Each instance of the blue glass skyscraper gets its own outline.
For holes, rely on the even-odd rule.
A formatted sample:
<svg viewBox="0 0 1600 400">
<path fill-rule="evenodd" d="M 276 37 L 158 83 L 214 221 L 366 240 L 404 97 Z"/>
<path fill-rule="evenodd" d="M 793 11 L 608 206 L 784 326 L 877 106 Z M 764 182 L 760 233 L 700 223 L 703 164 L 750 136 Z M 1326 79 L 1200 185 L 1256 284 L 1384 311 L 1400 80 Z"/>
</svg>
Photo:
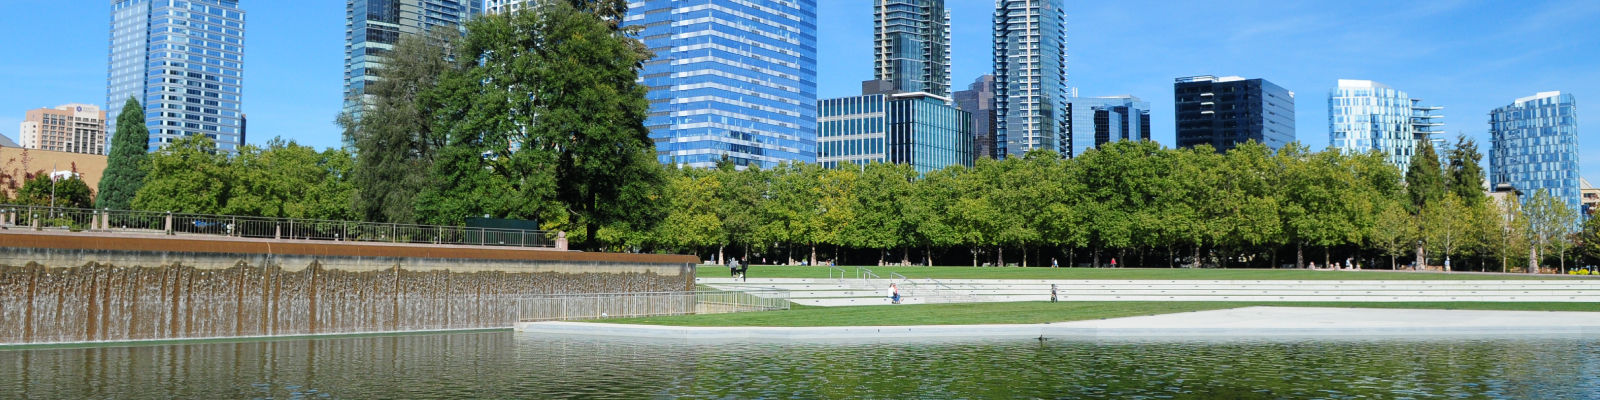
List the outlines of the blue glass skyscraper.
<svg viewBox="0 0 1600 400">
<path fill-rule="evenodd" d="M 1490 179 L 1493 185 L 1510 184 L 1516 189 L 1530 196 L 1539 190 L 1545 190 L 1553 196 L 1567 202 L 1575 210 L 1580 209 L 1579 160 L 1575 96 L 1569 93 L 1553 92 L 1540 92 L 1535 95 L 1518 99 L 1510 105 L 1490 111 Z"/>
<path fill-rule="evenodd" d="M 889 82 L 892 89 L 904 92 L 924 92 L 939 96 L 950 96 L 950 56 L 949 15 L 944 0 L 874 0 L 875 64 L 875 79 Z"/>
<path fill-rule="evenodd" d="M 649 89 L 650 115 L 645 121 L 657 146 L 659 161 L 698 167 L 711 167 L 724 156 L 741 166 L 771 167 L 781 162 L 816 162 L 816 0 L 642 0 L 631 2 L 625 25 L 642 28 L 638 36 L 656 56 L 645 63 L 640 78 Z"/>
<path fill-rule="evenodd" d="M 1367 80 L 1338 80 L 1337 86 L 1329 95 L 1330 146 L 1350 154 L 1360 154 L 1377 150 L 1402 172 L 1408 170 L 1411 159 L 1422 140 L 1433 141 L 1442 123 L 1437 122 L 1443 117 L 1434 113 L 1442 108 L 1420 105 L 1421 100 L 1383 84 Z M 1436 147 L 1435 152 L 1443 152 Z"/>
<path fill-rule="evenodd" d="M 1066 155 L 1072 151 L 1066 102 L 1068 97 L 1067 77 L 1066 16 L 1061 0 L 997 0 L 994 18 L 994 63 L 996 114 L 996 151 L 1001 157 L 1020 156 L 1031 150 L 1046 149 Z"/>
<path fill-rule="evenodd" d="M 204 135 L 214 140 L 219 150 L 234 153 L 245 141 L 242 106 L 244 14 L 237 0 L 115 0 L 111 2 L 110 42 L 107 95 L 108 117 L 116 118 L 128 98 L 138 99 L 144 107 L 152 151 L 183 136 Z M 109 135 L 116 135 L 114 124 L 110 124 Z"/>
<path fill-rule="evenodd" d="M 1089 98 L 1081 97 L 1068 99 L 1068 104 L 1072 151 L 1069 156 L 1076 157 L 1089 150 L 1111 142 L 1126 140 L 1150 140 L 1150 104 L 1134 96 L 1110 96 Z"/>
<path fill-rule="evenodd" d="M 370 73 L 371 69 L 381 65 L 384 55 L 391 50 L 402 36 L 422 33 L 436 26 L 459 27 L 467 20 L 482 13 L 484 4 L 483 0 L 347 0 L 344 77 L 344 109 L 354 117 L 359 117 L 361 108 L 365 104 L 366 84 L 378 78 Z M 353 138 L 345 137 L 343 142 L 348 146 L 353 144 Z"/>
</svg>

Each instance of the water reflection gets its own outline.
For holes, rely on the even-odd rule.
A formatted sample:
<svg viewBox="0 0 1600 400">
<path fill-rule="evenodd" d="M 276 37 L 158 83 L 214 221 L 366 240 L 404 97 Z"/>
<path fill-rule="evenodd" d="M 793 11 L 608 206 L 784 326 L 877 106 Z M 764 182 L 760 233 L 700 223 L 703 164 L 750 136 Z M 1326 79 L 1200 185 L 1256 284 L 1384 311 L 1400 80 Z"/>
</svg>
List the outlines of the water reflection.
<svg viewBox="0 0 1600 400">
<path fill-rule="evenodd" d="M 1600 339 L 1568 337 L 1411 340 L 1155 341 L 1083 341 L 1067 340 L 785 342 L 720 343 L 536 336 L 495 331 L 491 333 L 400 336 L 107 348 L 0 351 L 0 393 L 19 398 L 842 398 L 989 398 L 1004 397 L 1083 398 L 1600 398 L 1600 382 L 1593 373 L 1600 364 Z"/>
</svg>

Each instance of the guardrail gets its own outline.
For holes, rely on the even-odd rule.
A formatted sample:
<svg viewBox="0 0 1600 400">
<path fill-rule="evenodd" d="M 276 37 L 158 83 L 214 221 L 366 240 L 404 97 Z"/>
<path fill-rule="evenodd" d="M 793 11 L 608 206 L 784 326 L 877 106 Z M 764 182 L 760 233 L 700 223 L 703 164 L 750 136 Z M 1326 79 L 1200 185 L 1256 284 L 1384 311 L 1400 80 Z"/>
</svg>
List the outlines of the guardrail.
<svg viewBox="0 0 1600 400">
<path fill-rule="evenodd" d="M 836 279 L 843 281 L 846 277 L 846 270 L 842 268 L 834 266 L 827 266 L 829 269 L 829 279 L 835 279 L 834 273 L 837 272 L 838 275 Z"/>
<path fill-rule="evenodd" d="M 783 310 L 790 309 L 789 290 L 764 289 L 762 290 L 737 291 L 652 292 L 638 293 L 584 294 L 530 296 L 517 298 L 517 321 L 526 322 L 640 317 Z"/>
<path fill-rule="evenodd" d="M 121 210 L 102 210 L 56 207 L 0 204 L 0 227 L 78 232 L 82 231 L 179 235 L 193 235 L 302 240 L 348 241 L 423 244 L 527 247 L 559 247 L 554 232 L 535 230 L 502 229 L 324 220 L 217 215 Z"/>
</svg>

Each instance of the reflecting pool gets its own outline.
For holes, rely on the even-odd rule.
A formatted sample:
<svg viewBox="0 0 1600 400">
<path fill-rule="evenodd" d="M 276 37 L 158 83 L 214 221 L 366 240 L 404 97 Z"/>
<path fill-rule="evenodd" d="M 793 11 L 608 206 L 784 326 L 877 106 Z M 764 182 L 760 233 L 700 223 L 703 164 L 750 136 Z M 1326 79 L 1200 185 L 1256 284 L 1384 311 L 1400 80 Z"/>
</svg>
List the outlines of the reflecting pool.
<svg viewBox="0 0 1600 400">
<path fill-rule="evenodd" d="M 737 342 L 546 337 L 508 332 L 471 333 L 0 351 L 0 398 L 861 398 L 1261 398 L 1391 398 L 1600 399 L 1600 337 L 1310 339 L 1274 340 L 1032 340 Z"/>
</svg>

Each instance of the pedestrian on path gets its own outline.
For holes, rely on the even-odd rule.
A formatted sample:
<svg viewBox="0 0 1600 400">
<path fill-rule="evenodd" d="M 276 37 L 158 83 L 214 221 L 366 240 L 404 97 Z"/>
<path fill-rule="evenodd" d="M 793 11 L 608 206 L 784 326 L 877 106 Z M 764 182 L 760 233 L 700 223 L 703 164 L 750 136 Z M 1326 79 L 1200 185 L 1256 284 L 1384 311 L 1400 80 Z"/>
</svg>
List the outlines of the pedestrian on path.
<svg viewBox="0 0 1600 400">
<path fill-rule="evenodd" d="M 1118 264 L 1116 258 L 1113 257 L 1110 262 L 1110 267 L 1113 268 L 1117 268 Z"/>
</svg>

